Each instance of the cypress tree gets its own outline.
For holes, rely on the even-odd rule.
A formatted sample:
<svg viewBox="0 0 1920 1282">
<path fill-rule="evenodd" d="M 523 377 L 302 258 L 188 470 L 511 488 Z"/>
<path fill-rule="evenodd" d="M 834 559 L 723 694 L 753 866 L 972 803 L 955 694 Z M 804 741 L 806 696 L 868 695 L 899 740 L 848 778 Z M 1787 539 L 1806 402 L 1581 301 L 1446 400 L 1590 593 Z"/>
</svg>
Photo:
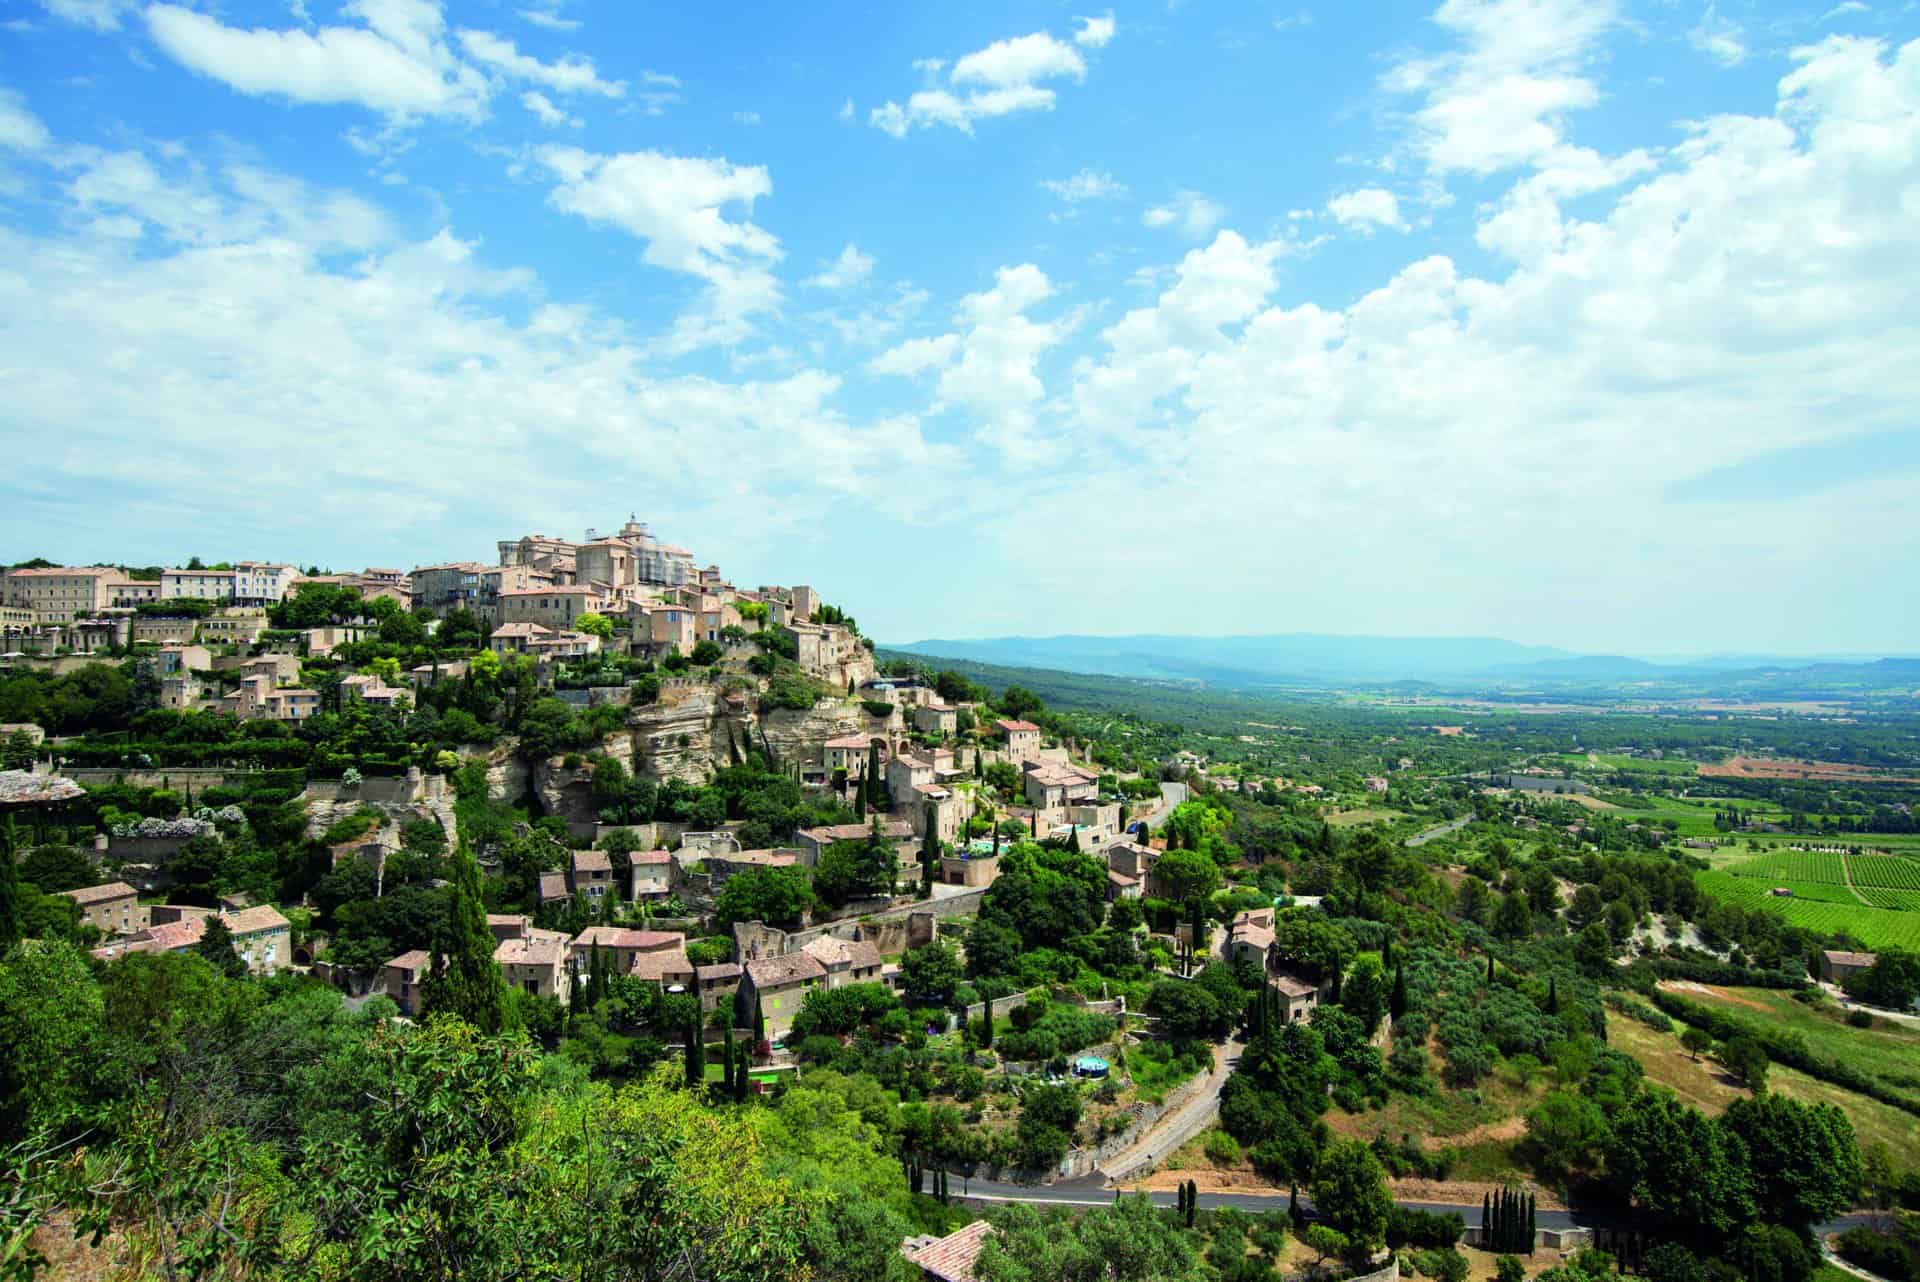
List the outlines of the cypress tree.
<svg viewBox="0 0 1920 1282">
<path fill-rule="evenodd" d="M 1070 835 L 1067 848 L 1070 852 L 1077 853 L 1081 852 L 1081 846 L 1077 834 L 1077 824 L 1070 827 Z"/>
<path fill-rule="evenodd" d="M 487 922 L 480 870 L 464 840 L 454 854 L 447 921 L 436 940 L 432 965 L 421 991 L 421 1014 L 450 1013 L 488 1034 L 498 1033 L 504 1023 L 507 991 L 502 972 L 494 957 L 496 942 Z"/>
<path fill-rule="evenodd" d="M 13 818 L 9 816 L 5 822 L 4 834 L 0 836 L 0 957 L 4 955 L 20 942 L 23 933 L 21 896 L 15 852 L 16 844 Z"/>
<path fill-rule="evenodd" d="M 1485 980 L 1486 984 L 1490 986 L 1493 982 L 1494 978 L 1494 959 L 1492 954 L 1488 952 L 1487 959 L 1487 964 Z"/>
<path fill-rule="evenodd" d="M 723 1046 L 723 1092 L 728 1097 L 737 1098 L 735 1075 L 735 1060 L 732 1021 L 729 1020 L 724 1031 Z"/>
<path fill-rule="evenodd" d="M 1557 993 L 1557 978 L 1550 975 L 1547 1009 L 1548 1013 L 1557 1015 L 1560 1011 L 1560 1005 Z"/>
<path fill-rule="evenodd" d="M 1483 1193 L 1483 1206 L 1481 1224 L 1481 1238 L 1480 1243 L 1483 1249 L 1493 1250 L 1492 1227 L 1492 1204 L 1491 1191 Z"/>
<path fill-rule="evenodd" d="M 1030 813 L 1030 837 L 1037 839 L 1037 810 Z"/>
<path fill-rule="evenodd" d="M 994 1035 L 994 998 L 990 996 L 986 999 L 984 1014 L 984 1026 L 981 1043 L 983 1049 L 991 1049 Z"/>
<path fill-rule="evenodd" d="M 749 1074 L 748 1052 L 746 1046 L 739 1046 L 735 1052 L 735 1097 L 737 1101 L 744 1102 L 750 1094 L 751 1080 Z"/>
<path fill-rule="evenodd" d="M 1395 966 L 1394 979 L 1389 1002 L 1390 1013 L 1396 1020 L 1405 1014 L 1408 1003 L 1408 996 L 1403 967 Z"/>
<path fill-rule="evenodd" d="M 1536 1196 L 1530 1192 L 1527 1196 L 1527 1202 L 1525 1232 L 1526 1253 L 1530 1256 L 1533 1254 L 1537 1231 L 1536 1222 L 1537 1213 Z"/>
<path fill-rule="evenodd" d="M 1383 969 L 1392 968 L 1394 963 L 1393 937 L 1389 935 L 1384 939 L 1381 958 Z"/>
<path fill-rule="evenodd" d="M 686 1031 L 687 1045 L 685 1060 L 685 1073 L 687 1084 L 690 1088 L 698 1090 L 704 1086 L 705 1076 L 705 1049 L 697 1016 L 690 1020 Z"/>
<path fill-rule="evenodd" d="M 869 744 L 867 768 L 865 784 L 869 806 L 877 807 L 880 799 L 879 762 L 879 743 L 875 741 Z"/>
</svg>

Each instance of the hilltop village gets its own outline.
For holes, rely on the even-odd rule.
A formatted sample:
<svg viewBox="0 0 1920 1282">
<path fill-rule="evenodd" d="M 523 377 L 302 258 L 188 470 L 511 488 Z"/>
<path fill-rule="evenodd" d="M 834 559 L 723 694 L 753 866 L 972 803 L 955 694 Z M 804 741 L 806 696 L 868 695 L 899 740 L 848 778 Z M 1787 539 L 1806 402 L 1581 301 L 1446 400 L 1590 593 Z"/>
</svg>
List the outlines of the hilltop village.
<svg viewBox="0 0 1920 1282">
<path fill-rule="evenodd" d="M 340 573 L 250 560 L 176 567 L 15 565 L 0 580 L 0 1121 L 40 1145 L 14 1151 L 8 1230 L 51 1258 L 99 1228 L 109 1262 L 261 1261 L 259 1276 L 452 1276 L 443 1261 L 476 1241 L 498 1277 L 522 1254 L 639 1277 L 667 1250 L 690 1277 L 1278 1279 L 1732 1277 L 1813 1278 L 1822 1249 L 1885 1263 L 1910 1246 L 1859 1210 L 1920 1201 L 1909 1058 L 1920 1045 L 1912 784 L 1903 722 L 1512 714 L 1482 705 L 1259 704 L 1054 676 L 1041 687 L 877 650 L 848 609 L 809 584 L 741 586 L 632 519 L 610 536 L 508 538 L 483 562 Z M 1876 764 L 1814 767 L 1787 754 L 1815 732 Z M 606 1211 L 630 1197 L 664 1209 L 651 1222 Z"/>
</svg>

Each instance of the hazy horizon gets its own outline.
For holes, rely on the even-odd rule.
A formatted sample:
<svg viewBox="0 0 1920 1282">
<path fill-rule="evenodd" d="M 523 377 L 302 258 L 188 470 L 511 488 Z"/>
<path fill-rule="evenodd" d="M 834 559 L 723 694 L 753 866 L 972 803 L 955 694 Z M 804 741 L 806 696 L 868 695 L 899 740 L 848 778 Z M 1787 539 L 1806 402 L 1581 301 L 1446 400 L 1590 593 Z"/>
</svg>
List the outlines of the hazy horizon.
<svg viewBox="0 0 1920 1282">
<path fill-rule="evenodd" d="M 1898 654 L 1920 626 L 1912 491 L 1920 460 L 1920 219 L 1920 11 L 1911 6 L 1586 0 L 1444 0 L 1230 12 L 1189 4 L 739 13 L 547 1 L 505 8 L 378 0 L 218 10 L 199 4 L 40 0 L 0 27 L 0 313 L 8 317 L 0 560 L 277 559 L 342 568 L 492 558 L 496 539 L 614 528 L 631 512 L 743 584 L 813 582 L 878 637 L 1140 633 L 1524 636 L 1583 655 Z"/>
</svg>

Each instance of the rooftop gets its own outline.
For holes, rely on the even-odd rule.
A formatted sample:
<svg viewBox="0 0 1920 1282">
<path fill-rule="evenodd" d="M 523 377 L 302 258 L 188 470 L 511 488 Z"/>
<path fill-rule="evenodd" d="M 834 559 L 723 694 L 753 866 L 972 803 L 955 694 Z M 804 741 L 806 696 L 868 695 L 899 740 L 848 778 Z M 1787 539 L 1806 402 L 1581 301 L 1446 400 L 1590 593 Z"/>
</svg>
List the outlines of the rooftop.
<svg viewBox="0 0 1920 1282">
<path fill-rule="evenodd" d="M 756 988 L 768 988 L 824 979 L 826 972 L 820 961 L 808 953 L 800 952 L 781 956 L 752 959 L 744 964 L 744 973 L 753 983 Z"/>
<path fill-rule="evenodd" d="M 290 929 L 290 922 L 272 906 L 262 905 L 248 908 L 226 915 L 225 920 L 231 932 L 236 936 L 269 930 Z"/>
<path fill-rule="evenodd" d="M 801 951 L 817 959 L 824 966 L 846 965 L 855 970 L 876 968 L 882 963 L 877 948 L 872 942 L 864 940 L 848 941 L 829 936 L 824 936 L 808 942 Z"/>
<path fill-rule="evenodd" d="M 70 780 L 60 776 L 35 774 L 24 771 L 0 771 L 0 805 L 49 804 L 77 799 L 84 795 L 84 790 Z"/>
<path fill-rule="evenodd" d="M 418 972 L 430 964 L 430 955 L 424 950 L 415 949 L 402 954 L 392 959 L 386 964 L 387 968 L 394 968 Z"/>
<path fill-rule="evenodd" d="M 62 892 L 57 892 L 83 905 L 87 905 L 137 895 L 137 891 L 128 883 L 116 881 Z"/>
<path fill-rule="evenodd" d="M 976 1282 L 974 1267 L 992 1226 L 985 1220 L 976 1220 L 946 1237 L 930 1239 L 922 1237 L 909 1239 L 901 1249 L 909 1263 L 926 1275 L 947 1282 Z"/>
<path fill-rule="evenodd" d="M 521 938 L 515 938 L 503 941 L 495 948 L 494 959 L 502 965 L 513 964 L 537 966 L 556 966 L 565 959 L 568 943 L 566 937 L 556 932 L 537 931 Z"/>
<path fill-rule="evenodd" d="M 1039 732 L 1041 728 L 1037 725 L 1023 720 L 1008 720 L 1002 719 L 995 723 L 1001 730 L 1009 732 Z"/>
<path fill-rule="evenodd" d="M 1824 952 L 1825 959 L 1835 965 L 1870 967 L 1878 961 L 1877 954 L 1865 952 L 1838 950 L 1829 950 Z"/>
</svg>

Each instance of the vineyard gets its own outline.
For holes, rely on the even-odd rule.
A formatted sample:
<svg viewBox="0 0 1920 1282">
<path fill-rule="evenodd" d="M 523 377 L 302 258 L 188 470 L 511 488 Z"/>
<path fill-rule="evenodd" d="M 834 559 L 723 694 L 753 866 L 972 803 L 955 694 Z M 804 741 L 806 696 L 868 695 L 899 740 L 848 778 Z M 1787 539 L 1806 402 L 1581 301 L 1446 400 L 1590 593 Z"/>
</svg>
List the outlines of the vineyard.
<svg viewBox="0 0 1920 1282">
<path fill-rule="evenodd" d="M 1718 900 L 1749 909 L 1760 909 L 1777 913 L 1796 926 L 1829 934 L 1844 932 L 1871 948 L 1893 947 L 1920 948 L 1920 861 L 1900 856 L 1843 854 L 1836 851 L 1779 849 L 1717 872 L 1701 872 L 1696 879 L 1701 889 Z M 1790 896 L 1774 895 L 1775 888 L 1792 891 Z"/>
</svg>

